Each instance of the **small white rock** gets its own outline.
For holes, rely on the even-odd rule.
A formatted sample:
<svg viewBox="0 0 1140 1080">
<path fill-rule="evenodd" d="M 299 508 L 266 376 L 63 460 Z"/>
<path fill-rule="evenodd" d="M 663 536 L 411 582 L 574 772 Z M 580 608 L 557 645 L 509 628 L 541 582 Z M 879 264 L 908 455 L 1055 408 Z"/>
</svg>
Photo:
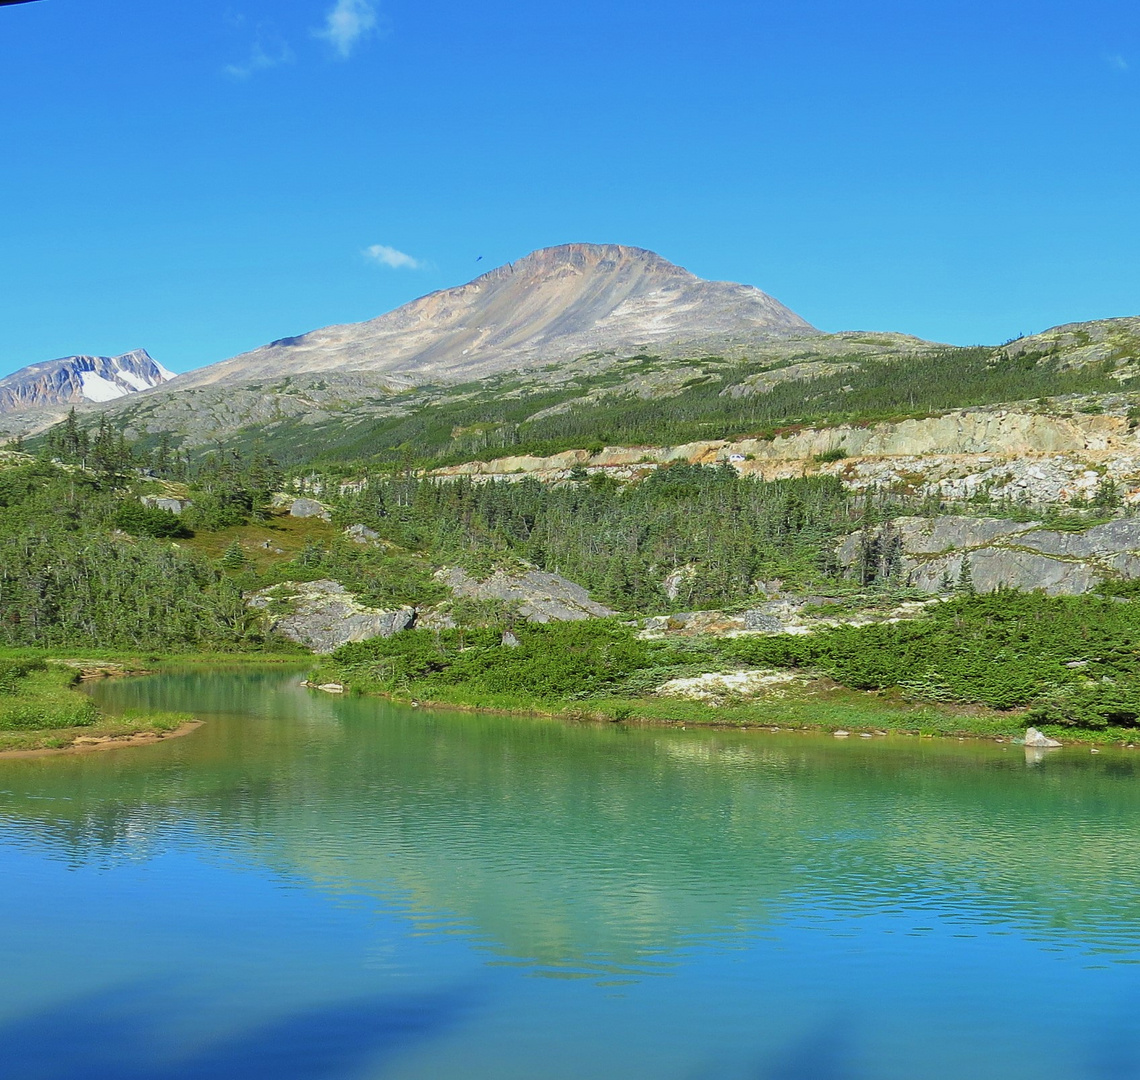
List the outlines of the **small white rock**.
<svg viewBox="0 0 1140 1080">
<path fill-rule="evenodd" d="M 1031 747 L 1054 748 L 1064 745 L 1056 740 L 1052 739 L 1045 735 L 1036 728 L 1030 727 L 1025 734 L 1024 746 Z"/>
</svg>

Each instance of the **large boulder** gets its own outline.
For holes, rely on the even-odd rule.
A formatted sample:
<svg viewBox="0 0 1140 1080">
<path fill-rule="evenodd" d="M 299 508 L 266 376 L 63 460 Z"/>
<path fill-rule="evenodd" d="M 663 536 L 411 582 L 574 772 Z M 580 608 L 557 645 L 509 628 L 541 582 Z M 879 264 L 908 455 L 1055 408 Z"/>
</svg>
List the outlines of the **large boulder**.
<svg viewBox="0 0 1140 1080">
<path fill-rule="evenodd" d="M 614 611 L 591 600 L 587 591 L 581 586 L 560 575 L 536 570 L 513 571 L 497 570 L 484 580 L 478 580 L 461 568 L 439 570 L 435 576 L 457 596 L 481 601 L 500 600 L 517 606 L 520 615 L 531 622 L 570 621 L 613 616 Z"/>
<path fill-rule="evenodd" d="M 364 545 L 378 545 L 380 534 L 376 531 L 362 524 L 353 524 L 342 530 L 346 538 L 353 542 Z"/>
<path fill-rule="evenodd" d="M 1062 532 L 1041 530 L 1028 534 L 1020 541 L 1021 545 L 1049 555 L 1065 557 L 1082 558 L 1111 556 L 1126 552 L 1140 551 L 1140 517 L 1117 520 L 1094 526 L 1082 532 Z"/>
<path fill-rule="evenodd" d="M 321 654 L 330 653 L 345 643 L 390 636 L 413 625 L 416 617 L 415 608 L 407 607 L 388 611 L 373 609 L 360 604 L 339 582 L 328 579 L 302 583 L 288 582 L 255 593 L 246 600 L 250 608 L 264 612 L 268 629 Z"/>
<path fill-rule="evenodd" d="M 297 498 L 290 504 L 289 515 L 296 518 L 308 518 L 317 517 L 327 521 L 331 519 L 331 513 L 323 504 L 315 500 L 307 498 Z"/>
<path fill-rule="evenodd" d="M 931 518 L 907 517 L 896 519 L 890 523 L 890 529 L 898 536 L 903 554 L 910 556 L 934 555 L 983 546 L 1009 536 L 1025 533 L 1034 527 L 1034 523 L 1019 523 L 1008 519 L 976 517 L 960 515 L 948 515 Z M 861 531 L 846 537 L 839 547 L 839 559 L 845 565 L 851 565 L 858 559 L 863 535 Z"/>
<path fill-rule="evenodd" d="M 972 586 L 977 592 L 988 593 L 1004 587 L 1028 591 L 1039 590 L 1050 596 L 1079 595 L 1093 590 L 1103 579 L 1095 566 L 1083 562 L 1064 560 L 1009 548 L 985 547 L 966 553 L 945 556 L 916 566 L 909 579 L 914 586 L 932 592 L 941 591 L 947 581 L 956 583 L 962 578 L 963 561 Z"/>
</svg>

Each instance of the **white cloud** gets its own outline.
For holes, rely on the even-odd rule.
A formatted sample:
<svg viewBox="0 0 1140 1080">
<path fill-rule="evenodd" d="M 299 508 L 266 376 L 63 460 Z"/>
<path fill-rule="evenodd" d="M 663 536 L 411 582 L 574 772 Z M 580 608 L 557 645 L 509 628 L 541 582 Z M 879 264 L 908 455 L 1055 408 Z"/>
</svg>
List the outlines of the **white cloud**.
<svg viewBox="0 0 1140 1080">
<path fill-rule="evenodd" d="M 313 32 L 316 36 L 330 42 L 341 58 L 348 58 L 358 43 L 377 32 L 380 22 L 373 4 L 366 0 L 337 0 L 327 14 L 325 28 Z"/>
<path fill-rule="evenodd" d="M 1112 54 L 1106 57 L 1109 66 L 1119 71 L 1128 71 L 1130 66 L 1127 60 L 1121 54 Z"/>
<path fill-rule="evenodd" d="M 387 245 L 375 244 L 367 248 L 364 253 L 367 258 L 381 265 L 396 269 L 423 269 L 426 264 L 422 261 Z"/>
<path fill-rule="evenodd" d="M 247 79 L 257 72 L 293 62 L 294 53 L 287 43 L 279 39 L 267 42 L 260 34 L 253 44 L 249 57 L 243 62 L 227 65 L 224 69 L 225 73 L 236 78 Z"/>
</svg>

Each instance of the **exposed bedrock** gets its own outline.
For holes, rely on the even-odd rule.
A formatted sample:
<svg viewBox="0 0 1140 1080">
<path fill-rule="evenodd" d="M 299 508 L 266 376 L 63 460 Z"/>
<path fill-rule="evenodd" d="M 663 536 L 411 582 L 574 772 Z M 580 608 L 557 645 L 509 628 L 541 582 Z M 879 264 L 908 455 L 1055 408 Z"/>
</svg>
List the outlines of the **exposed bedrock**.
<svg viewBox="0 0 1140 1080">
<path fill-rule="evenodd" d="M 742 474 L 772 480 L 815 474 L 836 476 L 855 491 L 888 486 L 957 502 L 982 496 L 1044 504 L 1090 499 L 1106 479 L 1117 485 L 1124 502 L 1140 503 L 1140 439 L 1124 415 L 1045 415 L 1005 408 L 960 410 L 936 417 L 860 427 L 850 425 L 794 431 L 768 439 L 710 440 L 672 446 L 608 447 L 594 453 L 581 448 L 544 457 L 519 455 L 440 468 L 435 476 L 515 481 L 528 476 L 551 483 L 569 480 L 575 469 L 628 481 L 675 462 L 707 465 L 728 464 Z"/>
<path fill-rule="evenodd" d="M 440 570 L 435 577 L 450 588 L 454 596 L 481 601 L 499 600 L 516 606 L 520 615 L 531 622 L 570 621 L 614 615 L 612 610 L 591 600 L 587 591 L 581 586 L 560 575 L 536 570 L 517 572 L 498 570 L 482 581 L 458 568 Z"/>
<path fill-rule="evenodd" d="M 861 531 L 846 538 L 838 549 L 840 562 L 855 572 L 865 563 L 876 574 L 894 572 L 912 586 L 929 592 L 943 592 L 967 580 L 979 592 L 989 592 L 1004 587 L 1043 591 L 1051 595 L 1074 595 L 1089 592 L 1107 579 L 1140 579 L 1140 519 L 1123 519 L 1094 526 L 1082 532 L 1056 531 L 1035 523 L 1021 523 L 995 518 L 953 516 L 930 519 L 900 518 L 868 534 Z"/>
<path fill-rule="evenodd" d="M 414 625 L 416 611 L 410 607 L 384 611 L 364 606 L 338 582 L 328 579 L 302 583 L 288 582 L 254 593 L 247 601 L 250 608 L 264 612 L 268 630 L 322 654 L 330 653 L 345 643 L 365 640 L 379 636 L 386 637 Z"/>
<path fill-rule="evenodd" d="M 417 625 L 440 628 L 453 625 L 446 605 L 420 609 L 410 606 L 392 610 L 378 610 L 361 604 L 353 594 L 336 580 L 324 579 L 305 583 L 287 582 L 248 595 L 247 606 L 263 613 L 266 629 L 324 655 L 347 643 L 389 636 Z M 508 571 L 499 569 L 484 580 L 477 580 L 461 568 L 439 570 L 435 577 L 449 587 L 453 598 L 502 602 L 514 608 L 520 617 L 532 622 L 571 621 L 614 615 L 612 610 L 591 600 L 586 589 L 560 575 L 534 570 Z"/>
</svg>

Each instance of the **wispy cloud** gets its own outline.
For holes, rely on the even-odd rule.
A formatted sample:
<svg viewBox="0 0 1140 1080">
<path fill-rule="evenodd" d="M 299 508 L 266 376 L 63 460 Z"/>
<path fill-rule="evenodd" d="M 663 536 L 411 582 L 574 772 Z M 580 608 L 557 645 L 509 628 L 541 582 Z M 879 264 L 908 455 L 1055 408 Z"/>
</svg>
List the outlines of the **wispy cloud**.
<svg viewBox="0 0 1140 1080">
<path fill-rule="evenodd" d="M 1130 65 L 1126 59 L 1120 54 L 1111 54 L 1106 56 L 1106 62 L 1115 70 L 1123 72 L 1129 70 Z"/>
<path fill-rule="evenodd" d="M 380 265 L 395 269 L 424 269 L 427 263 L 387 245 L 375 244 L 367 248 L 364 253 L 368 259 Z"/>
<path fill-rule="evenodd" d="M 347 59 L 360 42 L 379 31 L 380 21 L 375 8 L 369 0 L 337 0 L 327 14 L 325 26 L 321 29 L 314 31 L 314 35 L 329 42 L 342 59 Z"/>
<path fill-rule="evenodd" d="M 257 72 L 290 63 L 295 59 L 292 49 L 283 41 L 267 43 L 255 39 L 248 57 L 244 62 L 226 65 L 224 72 L 234 78 L 247 79 Z"/>
</svg>

